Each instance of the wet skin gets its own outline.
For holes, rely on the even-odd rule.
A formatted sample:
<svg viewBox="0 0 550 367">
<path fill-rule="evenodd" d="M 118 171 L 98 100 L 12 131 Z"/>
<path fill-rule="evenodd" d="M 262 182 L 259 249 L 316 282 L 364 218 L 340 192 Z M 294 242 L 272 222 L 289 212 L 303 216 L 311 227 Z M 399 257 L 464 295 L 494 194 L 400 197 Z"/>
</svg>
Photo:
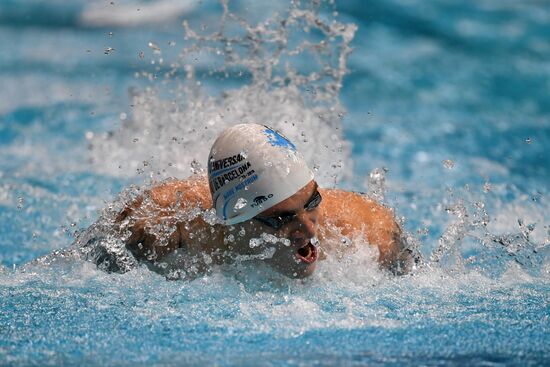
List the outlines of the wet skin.
<svg viewBox="0 0 550 367">
<path fill-rule="evenodd" d="M 318 220 L 320 212 L 320 206 L 308 210 L 304 208 L 317 191 L 317 184 L 312 180 L 310 183 L 286 200 L 262 212 L 259 216 L 264 217 L 292 216 L 292 220 L 278 229 L 273 228 L 256 220 L 250 220 L 237 225 L 237 231 L 242 233 L 241 229 L 246 233 L 237 244 L 239 252 L 244 252 L 249 245 L 251 239 L 261 237 L 263 232 L 288 241 L 280 241 L 274 244 L 268 244 L 276 249 L 272 257 L 264 260 L 280 272 L 291 277 L 304 277 L 312 274 L 315 269 L 318 256 L 318 249 L 311 243 L 312 239 L 317 236 L 318 228 Z"/>
<path fill-rule="evenodd" d="M 380 266 L 392 269 L 398 264 L 405 263 L 404 243 L 400 229 L 395 220 L 391 210 L 359 194 L 335 189 L 320 189 L 313 180 L 292 196 L 261 213 L 260 218 L 290 215 L 291 219 L 279 229 L 272 228 L 261 221 L 253 219 L 231 226 L 209 223 L 200 215 L 187 218 L 185 214 L 197 209 L 208 210 L 213 206 L 205 176 L 194 176 L 189 179 L 163 183 L 151 189 L 120 213 L 117 219 L 121 231 L 129 230 L 131 234 L 126 245 L 138 259 L 148 262 L 161 262 L 184 247 L 187 257 L 208 254 L 214 263 L 220 264 L 230 261 L 233 257 L 227 254 L 257 255 L 266 251 L 266 246 L 275 248 L 273 256 L 264 260 L 272 267 L 286 276 L 302 278 L 312 274 L 320 257 L 314 238 L 318 238 L 323 248 L 329 255 L 342 250 L 328 244 L 341 243 L 340 239 L 345 236 L 351 240 L 358 238 L 378 248 Z M 281 239 L 252 247 L 250 242 L 261 238 L 263 233 Z M 313 200 L 318 189 L 323 199 L 316 207 L 308 206 Z M 154 229 L 160 226 L 170 229 L 161 235 Z"/>
</svg>

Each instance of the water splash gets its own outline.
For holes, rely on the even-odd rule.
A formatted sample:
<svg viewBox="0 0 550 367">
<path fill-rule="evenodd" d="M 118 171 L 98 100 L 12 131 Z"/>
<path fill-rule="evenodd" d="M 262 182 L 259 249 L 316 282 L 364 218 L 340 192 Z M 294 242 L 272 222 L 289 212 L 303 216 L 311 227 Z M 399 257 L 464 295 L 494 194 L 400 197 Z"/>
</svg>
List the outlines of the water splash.
<svg viewBox="0 0 550 367">
<path fill-rule="evenodd" d="M 429 266 L 465 273 L 468 269 L 482 272 L 488 275 L 495 276 L 503 274 L 515 263 L 524 272 L 539 276 L 548 262 L 548 239 L 538 233 L 533 239 L 533 234 L 537 228 L 536 223 L 545 221 L 534 213 L 529 213 L 534 222 L 526 223 L 522 218 L 518 219 L 515 231 L 508 225 L 499 227 L 491 224 L 499 219 L 491 216 L 484 200 L 477 197 L 468 186 L 462 193 L 448 188 L 451 202 L 443 203 L 446 213 L 452 216 L 449 224 L 445 228 L 429 258 Z M 483 186 L 482 191 L 487 194 Z"/>
<path fill-rule="evenodd" d="M 139 75 L 149 81 L 151 85 L 143 90 L 131 90 L 132 115 L 120 122 L 120 130 L 94 137 L 91 143 L 91 159 L 96 171 L 118 176 L 147 175 L 155 180 L 173 176 L 185 178 L 192 172 L 191 165 L 192 161 L 205 162 L 211 143 L 223 129 L 238 123 L 253 122 L 264 123 L 281 131 L 298 145 L 311 167 L 317 167 L 317 180 L 324 186 L 333 185 L 351 171 L 350 147 L 343 137 L 340 122 L 343 110 L 338 100 L 343 78 L 347 71 L 346 62 L 351 51 L 350 44 L 356 29 L 356 25 L 324 20 L 318 15 L 318 6 L 294 2 L 286 14 L 276 14 L 266 21 L 253 25 L 231 11 L 227 1 L 222 1 L 223 10 L 218 29 L 208 35 L 197 31 L 184 21 L 185 46 L 176 60 L 162 58 L 160 47 L 150 43 L 159 59 L 153 60 L 157 68 L 152 73 L 144 72 Z M 234 89 L 226 88 L 217 96 L 206 88 L 209 78 L 220 78 Z M 159 64 L 170 65 L 167 70 Z"/>
<path fill-rule="evenodd" d="M 264 22 L 252 24 L 230 10 L 228 2 L 222 1 L 223 12 L 218 29 L 210 33 L 193 29 L 186 21 L 183 26 L 185 37 L 180 55 L 175 60 L 169 60 L 158 43 L 151 41 L 144 45 L 153 52 L 154 71 L 140 73 L 141 78 L 149 81 L 149 88 L 130 90 L 132 114 L 120 113 L 120 128 L 104 134 L 87 133 L 86 138 L 91 144 L 90 157 L 96 172 L 117 176 L 147 176 L 155 181 L 171 176 L 184 177 L 202 172 L 210 143 L 223 128 L 240 122 L 263 122 L 281 130 L 297 144 L 315 170 L 319 182 L 324 186 L 335 185 L 340 178 L 351 173 L 348 143 L 343 139 L 340 121 L 344 113 L 338 99 L 356 26 L 325 19 L 319 15 L 317 5 L 294 3 L 287 13 L 274 15 Z M 428 256 L 432 265 L 444 265 L 456 269 L 487 262 L 490 256 L 471 251 L 472 242 L 498 258 L 511 260 L 525 267 L 537 268 L 541 242 L 532 239 L 530 225 L 520 225 L 520 230 L 496 234 L 488 228 L 489 216 L 473 206 L 484 201 L 466 200 L 440 203 L 451 216 L 451 224 L 442 224 L 443 230 L 434 250 Z M 95 225 L 81 237 L 85 248 L 85 237 L 102 238 L 101 243 L 112 255 L 91 255 L 123 260 L 115 266 L 132 269 L 135 265 L 123 250 L 122 244 L 127 233 L 118 234 L 108 232 L 113 215 L 104 213 Z M 368 178 L 368 194 L 376 200 L 384 201 L 386 192 L 386 168 L 372 170 Z M 209 78 L 225 81 L 229 87 L 214 91 L 207 87 Z M 441 161 L 449 174 L 456 170 L 454 161 L 448 159 Z M 194 215 L 201 215 L 209 222 L 215 222 L 215 214 L 197 211 Z M 159 235 L 169 233 L 169 228 L 160 227 L 154 229 Z M 483 189 L 489 193 L 493 186 L 487 182 Z M 114 266 L 112 262 L 103 262 L 107 267 Z M 117 198 L 114 205 L 125 202 Z M 408 235 L 411 244 L 416 240 Z"/>
<path fill-rule="evenodd" d="M 456 266 L 462 268 L 463 266 L 462 261 L 462 257 L 459 251 L 459 245 L 469 229 L 470 223 L 468 220 L 469 216 L 463 203 L 459 202 L 445 210 L 449 213 L 455 215 L 457 220 L 448 226 L 438 241 L 438 245 L 430 257 L 430 261 L 433 263 L 439 263 L 445 255 L 452 251 Z"/>
<path fill-rule="evenodd" d="M 388 173 L 388 169 L 384 167 L 380 168 L 376 168 L 370 172 L 367 181 L 365 183 L 367 190 L 367 195 L 380 202 L 384 202 L 386 189 L 386 174 Z"/>
</svg>

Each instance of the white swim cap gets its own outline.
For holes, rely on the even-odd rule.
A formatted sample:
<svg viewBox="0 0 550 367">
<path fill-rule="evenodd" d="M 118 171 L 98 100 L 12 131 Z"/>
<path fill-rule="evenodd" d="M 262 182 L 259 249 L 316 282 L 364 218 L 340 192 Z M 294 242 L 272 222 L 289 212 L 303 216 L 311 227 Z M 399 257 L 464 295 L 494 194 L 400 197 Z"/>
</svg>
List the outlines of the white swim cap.
<svg viewBox="0 0 550 367">
<path fill-rule="evenodd" d="M 230 225 L 245 221 L 252 218 L 261 212 L 287 199 L 309 183 L 315 177 L 307 165 L 303 157 L 297 150 L 294 144 L 277 131 L 266 126 L 255 124 L 240 124 L 229 128 L 222 132 L 213 145 L 210 152 L 208 166 L 208 179 L 214 207 L 219 218 L 223 220 L 226 225 Z"/>
</svg>

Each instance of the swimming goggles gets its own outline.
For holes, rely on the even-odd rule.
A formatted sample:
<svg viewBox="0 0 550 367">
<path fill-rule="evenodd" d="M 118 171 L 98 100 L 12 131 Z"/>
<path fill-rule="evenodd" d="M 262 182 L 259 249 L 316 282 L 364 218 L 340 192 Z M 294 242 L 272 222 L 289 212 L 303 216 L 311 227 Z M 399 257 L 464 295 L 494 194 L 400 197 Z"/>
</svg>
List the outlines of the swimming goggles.
<svg viewBox="0 0 550 367">
<path fill-rule="evenodd" d="M 277 230 L 296 219 L 298 213 L 291 213 L 282 215 L 269 217 L 257 216 L 253 218 L 261 223 Z M 304 206 L 305 211 L 311 211 L 318 207 L 322 201 L 322 197 L 320 193 L 316 190 L 308 201 Z"/>
</svg>

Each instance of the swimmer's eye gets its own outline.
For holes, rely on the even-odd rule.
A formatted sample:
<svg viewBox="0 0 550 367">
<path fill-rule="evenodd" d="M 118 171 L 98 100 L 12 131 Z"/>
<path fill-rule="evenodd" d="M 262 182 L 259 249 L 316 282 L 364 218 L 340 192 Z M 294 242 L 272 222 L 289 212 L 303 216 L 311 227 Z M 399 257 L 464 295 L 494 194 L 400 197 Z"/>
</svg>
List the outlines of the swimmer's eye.
<svg viewBox="0 0 550 367">
<path fill-rule="evenodd" d="M 296 213 L 290 213 L 282 215 L 270 217 L 265 217 L 257 216 L 252 218 L 270 227 L 278 230 L 295 219 L 297 215 Z M 317 190 L 315 192 L 304 206 L 305 211 L 311 211 L 318 207 L 322 201 L 322 197 Z"/>
<path fill-rule="evenodd" d="M 264 217 L 258 216 L 253 218 L 253 219 L 258 221 L 261 223 L 277 230 L 281 228 L 286 224 L 290 222 L 294 219 L 295 215 L 295 214 L 291 215 L 282 217 L 281 216 L 275 217 Z"/>
</svg>

